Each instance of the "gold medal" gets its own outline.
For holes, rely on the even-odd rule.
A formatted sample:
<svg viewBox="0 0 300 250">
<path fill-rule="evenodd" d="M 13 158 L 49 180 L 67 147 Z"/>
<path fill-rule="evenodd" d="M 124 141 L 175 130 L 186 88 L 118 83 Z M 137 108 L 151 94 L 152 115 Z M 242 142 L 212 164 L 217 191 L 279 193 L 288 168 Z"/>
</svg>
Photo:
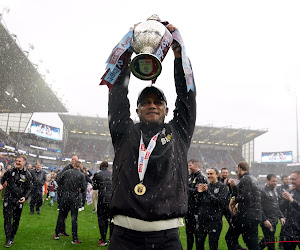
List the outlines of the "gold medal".
<svg viewBox="0 0 300 250">
<path fill-rule="evenodd" d="M 138 195 L 143 195 L 146 191 L 146 187 L 141 183 L 140 183 L 136 185 L 134 189 L 134 192 Z"/>
</svg>

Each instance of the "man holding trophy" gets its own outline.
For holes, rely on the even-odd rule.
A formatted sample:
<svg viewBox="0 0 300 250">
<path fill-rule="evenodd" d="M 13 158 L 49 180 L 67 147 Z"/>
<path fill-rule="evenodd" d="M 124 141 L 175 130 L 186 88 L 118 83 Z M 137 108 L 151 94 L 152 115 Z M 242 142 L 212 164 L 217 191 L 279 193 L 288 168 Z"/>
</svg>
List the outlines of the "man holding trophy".
<svg viewBox="0 0 300 250">
<path fill-rule="evenodd" d="M 177 29 L 172 25 L 166 22 L 162 23 L 157 17 L 152 16 L 144 23 L 138 25 L 128 33 L 114 49 L 107 63 L 116 64 L 108 69 L 102 78 L 101 84 L 107 84 L 110 89 L 109 98 L 109 124 L 115 155 L 113 166 L 113 187 L 110 208 L 114 224 L 114 229 L 109 249 L 113 250 L 118 249 L 126 250 L 139 249 L 182 249 L 178 227 L 183 225 L 183 217 L 187 211 L 188 191 L 188 178 L 187 155 L 195 125 L 196 115 L 196 96 L 193 75 L 189 60 L 186 56 L 183 41 Z M 161 67 L 160 63 L 171 45 L 175 56 L 174 67 L 175 84 L 177 96 L 174 113 L 174 118 L 168 123 L 163 122 L 168 114 L 167 100 L 163 92 L 154 86 L 145 87 L 138 96 L 136 111 L 141 122 L 135 124 L 130 117 L 130 104 L 127 96 L 130 73 L 130 68 L 134 75 L 141 79 L 154 81 L 160 73 Z M 151 23 L 142 33 L 138 30 L 149 21 L 160 23 L 163 32 L 157 47 L 152 45 L 152 37 L 160 33 Z M 139 51 L 134 47 L 140 38 L 146 48 L 150 43 L 152 48 Z M 142 55 L 138 58 L 134 58 L 129 67 L 132 50 Z"/>
</svg>

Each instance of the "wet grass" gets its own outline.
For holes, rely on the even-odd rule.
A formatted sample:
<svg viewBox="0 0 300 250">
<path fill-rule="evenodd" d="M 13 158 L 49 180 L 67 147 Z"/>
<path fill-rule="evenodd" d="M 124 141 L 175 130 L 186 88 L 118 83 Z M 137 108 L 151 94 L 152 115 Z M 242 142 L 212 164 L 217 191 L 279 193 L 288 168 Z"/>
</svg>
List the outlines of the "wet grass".
<svg viewBox="0 0 300 250">
<path fill-rule="evenodd" d="M 58 213 L 56 203 L 51 208 L 46 200 L 41 211 L 41 215 L 35 214 L 30 216 L 29 209 L 29 204 L 26 202 L 23 210 L 19 228 L 15 239 L 15 243 L 10 249 L 92 249 L 107 249 L 107 247 L 101 247 L 97 245 L 100 236 L 97 221 L 97 214 L 92 212 L 92 205 L 88 206 L 86 204 L 84 211 L 79 212 L 78 221 L 78 234 L 79 238 L 83 243 L 79 245 L 71 245 L 72 237 L 65 237 L 61 236 L 59 240 L 54 240 L 52 237 L 54 232 Z M 0 249 L 4 249 L 5 240 L 3 222 L 2 202 L 0 202 L 0 212 L 1 216 L 0 221 Z M 223 228 L 219 243 L 219 249 L 227 249 L 225 241 L 225 235 L 228 229 L 228 225 L 225 218 L 223 221 Z M 185 229 L 184 227 L 180 229 L 180 236 L 183 247 L 183 249 L 186 249 L 186 238 Z M 71 234 L 71 226 L 70 213 L 66 222 L 67 232 Z M 276 234 L 277 236 L 280 231 L 280 227 L 278 224 Z M 209 249 L 208 241 L 206 241 L 205 249 Z M 245 247 L 242 240 L 240 240 L 241 245 Z M 258 234 L 262 235 L 260 227 L 260 233 Z"/>
</svg>

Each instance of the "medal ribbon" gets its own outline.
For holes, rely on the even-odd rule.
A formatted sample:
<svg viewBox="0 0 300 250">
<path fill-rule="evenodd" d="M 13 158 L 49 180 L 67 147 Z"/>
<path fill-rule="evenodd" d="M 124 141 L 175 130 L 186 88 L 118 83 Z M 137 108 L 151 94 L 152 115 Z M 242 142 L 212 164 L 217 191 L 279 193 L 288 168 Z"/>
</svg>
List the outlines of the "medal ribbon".
<svg viewBox="0 0 300 250">
<path fill-rule="evenodd" d="M 140 182 L 143 182 L 144 177 L 147 167 L 149 159 L 150 156 L 156 145 L 156 142 L 160 132 L 159 132 L 151 139 L 147 148 L 146 150 L 145 145 L 143 141 L 142 132 L 141 133 L 141 137 L 139 151 L 138 167 L 138 171 Z"/>
</svg>

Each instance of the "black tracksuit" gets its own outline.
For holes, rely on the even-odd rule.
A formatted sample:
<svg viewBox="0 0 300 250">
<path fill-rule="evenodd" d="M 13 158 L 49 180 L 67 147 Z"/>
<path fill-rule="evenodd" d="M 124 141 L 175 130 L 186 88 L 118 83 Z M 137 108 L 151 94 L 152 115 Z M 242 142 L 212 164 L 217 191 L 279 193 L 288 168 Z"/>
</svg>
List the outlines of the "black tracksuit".
<svg viewBox="0 0 300 250">
<path fill-rule="evenodd" d="M 112 189 L 112 172 L 107 169 L 102 169 L 102 170 L 96 173 L 95 174 L 93 178 L 93 188 L 94 190 L 98 190 L 98 199 L 97 208 L 98 224 L 101 236 L 101 239 L 106 242 L 106 239 L 108 227 L 110 221 L 109 206 L 111 197 Z M 110 230 L 110 235 L 112 234 L 112 230 Z"/>
<path fill-rule="evenodd" d="M 3 203 L 4 228 L 5 230 L 6 242 L 12 241 L 14 238 L 18 228 L 23 206 L 23 204 L 19 203 L 19 199 L 23 197 L 27 200 L 29 196 L 32 188 L 32 177 L 29 171 L 25 170 L 26 169 L 20 170 L 15 167 L 5 172 L 1 180 L 2 185 L 7 181 L 7 185 L 5 191 Z"/>
<path fill-rule="evenodd" d="M 34 212 L 34 207 L 36 207 L 36 211 L 39 212 L 43 202 L 42 195 L 43 185 L 45 184 L 46 180 L 46 172 L 42 170 L 38 171 L 36 169 L 29 172 L 31 173 L 33 180 L 33 187 L 31 192 L 30 209 L 31 212 Z"/>
<path fill-rule="evenodd" d="M 198 204 L 198 226 L 196 230 L 196 242 L 197 250 L 204 250 L 204 245 L 207 234 L 209 237 L 209 245 L 211 250 L 218 250 L 218 243 L 220 235 L 222 228 L 222 224 L 223 208 L 227 201 L 228 193 L 227 186 L 219 182 L 213 184 L 209 182 L 207 191 L 199 193 L 198 194 L 199 199 Z"/>
<path fill-rule="evenodd" d="M 235 199 L 238 204 L 238 213 L 234 216 L 232 224 L 229 228 L 225 238 L 227 243 L 228 249 L 234 250 L 238 249 L 238 239 L 241 233 L 244 241 L 249 249 L 254 250 L 260 249 L 258 242 L 258 225 L 261 221 L 262 217 L 261 204 L 261 192 L 258 186 L 257 179 L 249 174 L 249 172 L 245 172 L 242 176 L 238 185 L 237 186 L 238 193 Z"/>
<path fill-rule="evenodd" d="M 188 176 L 187 155 L 195 125 L 196 113 L 196 95 L 195 91 L 191 91 L 187 92 L 187 86 L 181 58 L 176 58 L 174 64 L 175 85 L 177 94 L 174 113 L 174 117 L 170 122 L 154 126 L 150 128 L 141 122 L 135 124 L 130 117 L 130 104 L 127 96 L 130 72 L 128 65 L 122 74 L 111 90 L 109 96 L 109 124 L 115 155 L 113 166 L 113 184 L 112 197 L 110 207 L 112 216 L 117 215 L 122 215 L 131 217 L 146 221 L 153 221 L 164 220 L 182 217 L 186 214 L 188 203 Z M 135 186 L 140 182 L 138 174 L 138 168 L 139 148 L 141 137 L 141 130 L 146 148 L 153 135 L 161 131 L 157 139 L 156 145 L 149 159 L 147 170 L 144 177 L 143 183 L 146 188 L 145 194 L 138 196 L 134 191 Z M 117 227 L 115 226 L 110 249 L 117 249 L 117 246 L 113 244 L 115 232 Z M 166 239 L 164 235 L 160 237 Z M 135 236 L 136 241 L 139 239 Z"/>
<path fill-rule="evenodd" d="M 78 169 L 74 168 L 66 171 L 62 173 L 62 174 L 58 180 L 58 185 L 62 187 L 62 195 L 60 208 L 55 231 L 56 235 L 60 233 L 65 224 L 65 220 L 67 217 L 69 211 L 71 211 L 72 223 L 72 232 L 73 240 L 78 240 L 77 229 L 78 225 L 77 224 L 78 209 L 81 201 L 79 197 L 79 192 L 86 192 L 86 184 L 85 175 Z"/>
<path fill-rule="evenodd" d="M 198 216 L 198 204 L 199 206 L 197 187 L 199 183 L 207 183 L 207 181 L 206 177 L 202 174 L 200 170 L 195 173 L 189 175 L 188 184 L 188 211 L 185 217 L 186 230 L 187 240 L 187 250 L 192 250 L 194 242 L 194 235 L 195 235 Z"/>
<path fill-rule="evenodd" d="M 286 191 L 290 192 L 294 200 L 292 203 L 286 200 L 285 199 L 284 205 L 287 209 L 287 213 L 285 226 L 284 226 L 282 234 L 284 240 L 287 241 L 299 241 L 297 242 L 288 242 L 284 243 L 284 249 L 292 250 L 297 248 L 297 244 L 300 249 L 300 195 L 300 190 L 292 189 L 294 190 L 288 190 Z"/>
<path fill-rule="evenodd" d="M 275 249 L 275 244 L 273 243 L 267 243 L 266 245 L 266 242 L 275 242 L 275 237 L 274 237 L 276 229 L 276 226 L 278 222 L 278 219 L 283 218 L 283 216 L 279 208 L 278 197 L 278 196 L 277 192 L 275 188 L 269 187 L 267 185 L 262 189 L 261 196 L 262 218 L 261 228 L 262 228 L 264 234 L 264 238 L 262 239 L 260 243 L 261 249 L 265 248 L 263 247 L 268 247 L 268 249 Z M 264 225 L 264 223 L 267 219 L 272 225 L 272 229 L 271 230 Z"/>
<path fill-rule="evenodd" d="M 58 186 L 57 191 L 57 205 L 59 209 L 60 207 L 62 195 L 62 190 L 63 192 L 62 186 Z M 67 165 L 63 168 L 63 170 L 59 172 L 58 173 L 56 177 L 56 181 L 58 182 L 58 180 L 62 174 L 66 171 L 70 169 L 73 169 L 73 167 L 71 163 Z"/>
</svg>

